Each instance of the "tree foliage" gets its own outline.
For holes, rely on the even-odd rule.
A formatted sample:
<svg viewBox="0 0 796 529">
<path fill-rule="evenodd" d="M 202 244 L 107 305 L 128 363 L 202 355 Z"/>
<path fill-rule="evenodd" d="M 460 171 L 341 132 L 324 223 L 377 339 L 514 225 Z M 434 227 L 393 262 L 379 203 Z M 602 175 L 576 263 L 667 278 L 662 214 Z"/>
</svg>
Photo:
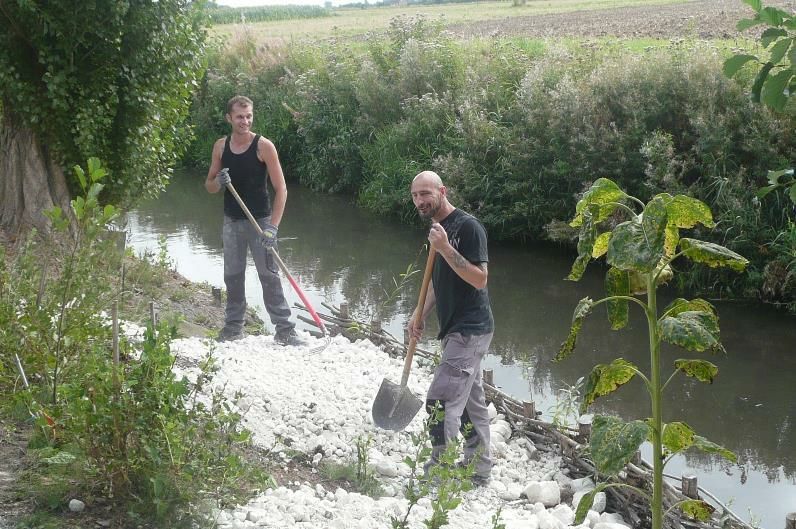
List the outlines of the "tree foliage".
<svg viewBox="0 0 796 529">
<path fill-rule="evenodd" d="M 2 103 L 4 126 L 22 125 L 33 129 L 59 165 L 69 167 L 94 155 L 106 161 L 111 177 L 105 189 L 106 199 L 126 203 L 132 199 L 157 193 L 167 182 L 170 170 L 191 137 L 185 121 L 194 87 L 203 70 L 205 39 L 202 3 L 179 0 L 141 1 L 88 0 L 79 2 L 60 0 L 43 3 L 24 0 L 11 0 L 0 3 L 0 99 Z M 69 173 L 69 185 L 73 193 L 80 189 L 77 180 Z"/>
</svg>

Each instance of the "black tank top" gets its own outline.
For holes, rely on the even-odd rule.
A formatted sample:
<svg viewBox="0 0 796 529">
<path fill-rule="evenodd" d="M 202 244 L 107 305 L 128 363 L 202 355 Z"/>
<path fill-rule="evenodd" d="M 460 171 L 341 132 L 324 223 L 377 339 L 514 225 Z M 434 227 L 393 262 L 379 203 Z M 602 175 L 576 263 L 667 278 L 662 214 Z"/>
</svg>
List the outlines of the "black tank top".
<svg viewBox="0 0 796 529">
<path fill-rule="evenodd" d="M 255 135 L 254 139 L 246 151 L 240 154 L 232 153 L 230 146 L 230 136 L 226 137 L 225 145 L 221 160 L 222 166 L 228 168 L 232 184 L 254 217 L 259 218 L 270 216 L 271 208 L 267 186 L 267 166 L 257 158 L 257 151 L 260 135 Z M 246 219 L 246 216 L 234 197 L 227 188 L 224 194 L 224 214 L 229 217 L 237 219 Z"/>
</svg>

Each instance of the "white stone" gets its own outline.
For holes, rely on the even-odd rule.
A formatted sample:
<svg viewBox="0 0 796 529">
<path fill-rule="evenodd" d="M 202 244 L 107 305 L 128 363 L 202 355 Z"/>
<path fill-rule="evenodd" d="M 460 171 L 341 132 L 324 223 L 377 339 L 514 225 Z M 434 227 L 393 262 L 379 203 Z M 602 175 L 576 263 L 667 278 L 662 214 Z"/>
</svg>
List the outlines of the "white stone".
<svg viewBox="0 0 796 529">
<path fill-rule="evenodd" d="M 540 502 L 546 507 L 552 507 L 560 503 L 560 488 L 557 482 L 553 481 L 531 481 L 522 492 L 527 497 L 529 501 L 535 503 Z"/>
<path fill-rule="evenodd" d="M 267 514 L 265 510 L 259 509 L 252 509 L 248 511 L 246 519 L 255 523 L 266 518 Z"/>
<path fill-rule="evenodd" d="M 523 488 L 517 484 L 513 484 L 508 486 L 505 491 L 499 493 L 499 497 L 505 501 L 514 501 L 520 498 Z"/>
<path fill-rule="evenodd" d="M 592 527 L 592 529 L 628 529 L 629 526 L 622 523 L 603 522 L 599 522 Z"/>
<path fill-rule="evenodd" d="M 506 485 L 502 482 L 498 480 L 494 479 L 492 479 L 489 483 L 488 487 L 493 490 L 499 493 L 506 491 L 507 489 Z"/>
<path fill-rule="evenodd" d="M 603 513 L 607 505 L 607 498 L 606 493 L 601 491 L 601 492 L 596 493 L 592 504 L 592 510 L 598 513 Z"/>
<path fill-rule="evenodd" d="M 601 513 L 599 517 L 599 523 L 613 523 L 617 524 L 626 525 L 621 515 L 617 513 Z M 608 527 L 603 529 L 609 529 Z"/>
<path fill-rule="evenodd" d="M 491 444 L 491 452 L 493 457 L 497 457 L 504 458 L 508 453 L 508 446 L 506 442 L 493 440 Z M 497 439 L 501 439 L 498 436 Z"/>
<path fill-rule="evenodd" d="M 399 473 L 397 464 L 392 461 L 388 459 L 382 459 L 375 462 L 373 466 L 378 473 L 383 476 L 388 477 L 396 477 Z"/>
<path fill-rule="evenodd" d="M 570 525 L 574 522 L 575 518 L 575 512 L 572 508 L 565 504 L 560 504 L 550 510 L 550 514 L 562 522 L 566 526 Z"/>
<path fill-rule="evenodd" d="M 566 526 L 558 519 L 548 512 L 541 512 L 536 515 L 538 519 L 539 525 L 538 524 L 539 529 L 565 529 Z"/>
<path fill-rule="evenodd" d="M 571 485 L 573 492 L 584 491 L 590 491 L 595 488 L 595 484 L 591 477 L 587 477 L 576 479 L 571 480 Z"/>
<path fill-rule="evenodd" d="M 487 408 L 489 419 L 491 421 L 492 421 L 496 418 L 498 414 L 496 409 L 493 403 L 490 402 Z"/>
<path fill-rule="evenodd" d="M 75 512 L 82 512 L 85 508 L 85 503 L 80 500 L 76 499 L 71 499 L 68 504 L 70 511 Z"/>
</svg>

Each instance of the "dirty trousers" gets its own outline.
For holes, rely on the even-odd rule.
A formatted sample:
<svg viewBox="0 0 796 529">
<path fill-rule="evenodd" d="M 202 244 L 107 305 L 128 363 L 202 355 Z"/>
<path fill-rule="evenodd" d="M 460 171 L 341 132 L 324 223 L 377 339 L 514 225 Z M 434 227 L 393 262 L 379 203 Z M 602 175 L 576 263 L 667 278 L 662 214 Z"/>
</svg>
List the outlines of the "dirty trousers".
<svg viewBox="0 0 796 529">
<path fill-rule="evenodd" d="M 245 284 L 245 272 L 247 261 L 247 250 L 251 250 L 252 255 L 262 288 L 263 298 L 266 310 L 277 332 L 292 330 L 296 325 L 289 321 L 291 312 L 284 295 L 276 264 L 272 255 L 260 243 L 258 234 L 248 219 L 235 219 L 225 216 L 222 231 L 224 266 L 224 280 L 227 291 L 225 326 L 229 331 L 239 331 L 243 329 L 246 307 Z M 270 221 L 270 217 L 257 219 L 258 225 L 262 228 Z"/>
<path fill-rule="evenodd" d="M 471 336 L 463 336 L 459 333 L 451 333 L 442 340 L 443 352 L 440 364 L 437 368 L 427 394 L 427 409 L 430 414 L 435 405 L 444 409 L 444 418 L 438 425 L 431 421 L 432 455 L 425 468 L 426 472 L 433 466 L 439 463 L 439 459 L 449 441 L 455 439 L 460 429 L 464 435 L 464 463 L 469 464 L 476 457 L 475 475 L 488 479 L 491 471 L 489 415 L 486 404 L 481 372 L 481 362 L 491 343 L 493 333 Z"/>
</svg>

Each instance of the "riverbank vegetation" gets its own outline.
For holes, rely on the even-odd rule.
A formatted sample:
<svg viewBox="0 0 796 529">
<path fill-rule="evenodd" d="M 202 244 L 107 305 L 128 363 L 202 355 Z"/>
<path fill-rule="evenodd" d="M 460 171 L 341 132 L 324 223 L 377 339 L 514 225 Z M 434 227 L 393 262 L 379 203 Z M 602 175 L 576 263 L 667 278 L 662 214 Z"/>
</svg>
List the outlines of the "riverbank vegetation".
<svg viewBox="0 0 796 529">
<path fill-rule="evenodd" d="M 714 213 L 718 228 L 703 236 L 751 259 L 748 274 L 739 277 L 714 269 L 683 270 L 678 285 L 723 298 L 758 298 L 795 307 L 796 285 L 793 269 L 796 234 L 794 205 L 777 189 L 761 201 L 756 195 L 771 168 L 786 167 L 796 149 L 793 103 L 779 113 L 751 102 L 748 95 L 755 71 L 741 69 L 735 81 L 724 77 L 721 64 L 732 52 L 729 42 L 680 39 L 642 47 L 632 40 L 454 39 L 438 22 L 406 17 L 393 19 L 386 35 L 353 42 L 294 45 L 276 50 L 253 46 L 253 35 L 242 30 L 225 48 L 216 50 L 191 115 L 197 135 L 185 162 L 204 166 L 213 140 L 227 131 L 222 112 L 223 102 L 236 93 L 247 93 L 256 102 L 258 129 L 276 142 L 287 174 L 318 191 L 352 194 L 362 207 L 412 223 L 415 216 L 405 188 L 419 170 L 431 168 L 443 175 L 454 194 L 453 202 L 480 217 L 494 240 L 523 242 L 550 238 L 571 239 L 571 232 L 558 230 L 579 196 L 598 177 L 607 177 L 643 201 L 658 193 L 685 194 L 706 202 Z"/>
<path fill-rule="evenodd" d="M 200 375 L 192 381 L 176 376 L 170 344 L 176 333 L 174 322 L 164 318 L 157 324 L 150 320 L 143 332 L 116 332 L 116 319 L 142 321 L 139 293 L 150 293 L 163 286 L 169 273 L 167 259 L 133 260 L 123 255 L 123 239 L 106 230 L 120 212 L 111 205 L 101 206 L 97 200 L 107 174 L 97 159 L 90 159 L 87 170 L 75 169 L 83 193 L 71 202 L 75 222 L 70 222 L 57 208 L 48 212 L 55 230 L 48 234 L 35 232 L 11 245 L 0 245 L 0 402 L 0 416 L 28 434 L 23 465 L 12 486 L 4 481 L 0 497 L 25 498 L 19 527 L 81 527 L 98 519 L 110 527 L 187 527 L 210 516 L 213 507 L 236 501 L 273 482 L 259 465 L 249 465 L 245 456 L 250 434 L 241 427 L 242 416 L 229 405 L 235 400 L 211 383 L 216 367 L 212 352 L 200 362 Z M 89 522 L 80 514 L 87 505 Z"/>
</svg>

